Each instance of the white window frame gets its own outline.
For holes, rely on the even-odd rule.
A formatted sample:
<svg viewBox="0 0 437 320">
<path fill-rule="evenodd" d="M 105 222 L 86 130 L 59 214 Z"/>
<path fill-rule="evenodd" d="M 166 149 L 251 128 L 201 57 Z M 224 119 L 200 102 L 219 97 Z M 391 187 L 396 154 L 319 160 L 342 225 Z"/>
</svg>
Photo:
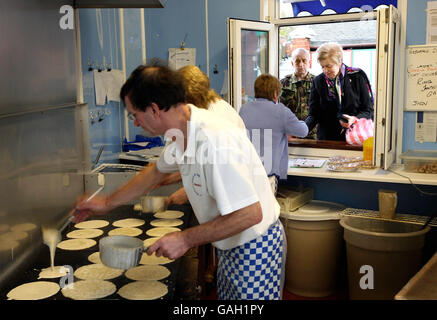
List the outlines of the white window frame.
<svg viewBox="0 0 437 320">
<path fill-rule="evenodd" d="M 378 20 L 379 20 L 377 36 L 377 50 L 378 54 L 377 65 L 376 99 L 377 103 L 375 110 L 375 126 L 374 159 L 376 159 L 376 165 L 387 170 L 395 160 L 396 156 L 396 131 L 397 133 L 396 119 L 399 109 L 392 106 L 399 106 L 398 101 L 399 82 L 394 80 L 399 78 L 399 68 L 394 67 L 398 65 L 399 55 L 399 17 L 397 9 L 392 7 L 384 9 L 378 11 Z M 392 148 L 388 149 L 391 144 Z M 393 121 L 388 120 L 393 118 Z"/>
<path fill-rule="evenodd" d="M 275 24 L 277 32 L 279 27 L 285 25 L 310 24 L 328 20 L 333 22 L 337 20 L 347 21 L 359 19 L 364 16 L 369 17 L 371 15 L 377 19 L 383 33 L 377 34 L 377 48 L 380 73 L 377 77 L 376 93 L 375 120 L 374 161 L 375 165 L 387 170 L 393 162 L 400 162 L 399 155 L 402 149 L 403 107 L 403 84 L 400 76 L 405 60 L 405 21 L 400 22 L 402 17 L 406 16 L 407 0 L 398 0 L 398 8 L 382 9 L 375 12 L 344 14 L 340 14 L 333 16 L 314 16 L 284 19 L 279 19 L 279 0 L 260 0 L 260 19 Z M 362 155 L 362 152 L 344 150 L 294 147 L 289 149 L 291 155 L 320 157 L 321 155 L 329 157 L 340 153 L 347 156 L 355 156 Z M 397 48 L 391 47 L 394 34 L 397 38 Z M 378 52 L 378 48 L 385 48 L 385 43 L 389 44 L 387 52 L 382 51 Z M 386 125 L 388 123 L 386 119 L 393 116 L 393 121 L 390 126 Z M 395 26 L 397 32 L 393 33 L 393 19 L 397 22 Z M 393 88 L 387 85 L 393 83 L 392 74 L 396 80 Z M 392 140 L 391 144 L 392 148 L 388 150 L 390 136 Z M 387 9 L 390 13 L 385 20 L 385 13 Z M 394 58 L 394 63 L 391 67 L 387 66 Z M 389 100 L 388 96 L 393 96 L 393 101 Z"/>
<path fill-rule="evenodd" d="M 241 42 L 241 30 L 245 30 L 264 31 L 268 32 L 269 57 L 268 64 L 269 73 L 277 77 L 278 73 L 277 46 L 278 48 L 277 33 L 274 31 L 278 29 L 273 24 L 259 21 L 242 20 L 238 19 L 228 18 L 229 29 L 228 50 L 228 68 L 230 77 L 229 85 L 228 87 L 230 92 L 229 99 L 229 103 L 239 112 L 241 107 L 242 95 L 242 79 Z"/>
</svg>

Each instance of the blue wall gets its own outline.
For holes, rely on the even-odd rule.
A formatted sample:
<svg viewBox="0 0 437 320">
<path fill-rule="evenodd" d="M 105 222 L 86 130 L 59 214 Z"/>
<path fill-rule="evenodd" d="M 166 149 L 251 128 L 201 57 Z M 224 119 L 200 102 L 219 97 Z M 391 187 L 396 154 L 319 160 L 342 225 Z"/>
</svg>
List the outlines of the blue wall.
<svg viewBox="0 0 437 320">
<path fill-rule="evenodd" d="M 163 60 L 168 60 L 168 48 L 179 48 L 186 35 L 185 47 L 190 48 L 196 48 L 196 65 L 200 67 L 203 71 L 206 71 L 206 47 L 205 24 L 205 8 L 203 0 L 186 0 L 182 2 L 177 0 L 168 0 L 164 9 L 145 9 L 146 32 L 147 58 L 157 57 Z"/>
<path fill-rule="evenodd" d="M 422 45 L 426 44 L 426 14 L 427 0 L 408 0 L 407 23 L 406 45 Z M 427 142 L 421 143 L 415 141 L 415 134 L 416 112 L 404 112 L 403 127 L 403 152 L 410 149 L 416 149 L 437 150 L 437 143 Z"/>
<path fill-rule="evenodd" d="M 107 113 L 100 122 L 89 119 L 91 148 L 91 161 L 94 161 L 100 146 L 106 145 L 100 162 L 117 162 L 117 153 L 121 151 L 121 142 L 125 137 L 123 106 L 116 102 L 110 102 L 102 106 L 95 106 L 95 100 L 93 74 L 88 71 L 88 59 L 101 63 L 105 55 L 107 62 L 112 61 L 112 68 L 121 69 L 121 53 L 118 9 L 79 9 L 80 22 L 84 101 L 88 103 L 90 114 Z M 178 48 L 185 38 L 185 48 L 196 48 L 196 64 L 207 74 L 205 0 L 168 0 L 164 9 L 144 9 L 146 41 L 146 59 L 157 58 L 168 61 L 168 48 Z M 224 78 L 224 71 L 227 67 L 227 26 L 226 22 L 228 17 L 235 17 L 254 20 L 259 19 L 259 0 L 208 0 L 210 69 L 211 87 L 220 93 Z M 124 17 L 126 69 L 126 78 L 138 65 L 143 64 L 141 46 L 141 9 L 123 9 Z M 129 141 L 134 140 L 136 134 L 140 134 L 143 129 L 134 127 L 132 122 L 129 122 Z M 98 27 L 97 11 L 100 11 L 102 19 L 100 36 L 103 37 L 103 45 L 100 45 Z M 214 75 L 213 70 L 216 64 L 219 72 Z"/>
<path fill-rule="evenodd" d="M 123 109 L 119 103 L 114 101 L 108 102 L 103 106 L 96 106 L 93 72 L 88 71 L 88 61 L 102 65 L 105 57 L 107 63 L 112 63 L 112 68 L 121 69 L 120 41 L 119 40 L 119 18 L 117 9 L 80 9 L 79 14 L 81 34 L 81 43 L 84 102 L 88 103 L 90 117 L 89 118 L 90 135 L 91 157 L 91 161 L 94 161 L 98 153 L 100 146 L 104 145 L 104 150 L 100 158 L 99 163 L 106 162 L 115 162 L 117 158 L 117 153 L 121 151 L 121 140 L 120 133 L 124 132 L 123 123 L 120 119 Z M 95 116 L 97 119 L 90 119 Z"/>
<path fill-rule="evenodd" d="M 137 9 L 123 9 L 124 17 L 125 56 L 126 62 L 126 78 L 129 77 L 130 73 L 139 65 L 143 64 L 142 51 L 142 44 L 143 40 L 141 37 L 141 10 Z M 129 131 L 129 137 L 127 137 L 127 141 L 134 141 L 136 135 L 141 133 L 142 129 L 138 127 L 135 127 L 132 121 L 128 121 Z M 124 139 L 125 133 L 123 130 L 122 135 Z"/>
<path fill-rule="evenodd" d="M 437 196 L 423 195 L 410 184 L 381 183 L 336 179 L 326 179 L 289 176 L 286 184 L 294 186 L 299 186 L 300 182 L 304 187 L 314 188 L 314 199 L 341 203 L 348 207 L 371 210 L 378 210 L 378 189 L 383 189 L 396 190 L 398 194 L 398 201 L 397 212 L 404 214 L 413 214 L 429 216 L 437 210 Z M 437 194 L 437 187 L 433 186 L 419 185 L 417 187 L 424 192 Z"/>
<path fill-rule="evenodd" d="M 208 0 L 208 7 L 209 39 L 210 61 L 210 71 L 209 75 L 211 83 L 211 87 L 219 93 L 220 93 L 223 85 L 224 77 L 224 70 L 228 69 L 228 53 L 227 22 L 227 18 L 235 18 L 253 20 L 259 20 L 260 15 L 259 0 L 212 0 L 214 1 Z M 213 71 L 216 64 L 217 66 L 218 73 L 214 75 Z"/>
<path fill-rule="evenodd" d="M 178 48 L 186 36 L 185 47 L 196 48 L 196 65 L 207 74 L 206 41 L 206 35 L 205 0 L 184 0 L 182 6 L 180 0 L 168 0 L 165 9 L 145 9 L 146 34 L 147 58 L 157 57 L 164 60 L 168 60 L 168 48 Z M 227 17 L 255 20 L 259 20 L 259 0 L 208 0 L 209 58 L 209 72 L 212 88 L 220 94 L 224 79 L 224 70 L 228 69 L 227 38 Z M 216 64 L 218 73 L 212 73 Z"/>
<path fill-rule="evenodd" d="M 109 30 L 119 30 L 117 9 L 101 9 L 104 41 L 103 49 L 99 44 L 96 23 L 96 9 L 80 9 L 84 90 L 84 97 L 92 112 L 107 109 L 112 113 L 100 122 L 90 123 L 90 131 L 92 151 L 91 157 L 93 161 L 101 143 L 107 144 L 104 161 L 111 159 L 116 162 L 116 154 L 121 148 L 120 142 L 124 137 L 124 127 L 123 108 L 117 103 L 112 102 L 102 107 L 96 107 L 92 74 L 87 71 L 88 57 L 101 63 L 104 54 L 108 60 L 112 53 L 114 67 L 121 68 L 121 54 L 118 34 Z M 197 49 L 196 64 L 206 73 L 205 0 L 168 0 L 164 9 L 144 9 L 146 40 L 146 59 L 156 57 L 163 60 L 168 60 L 168 48 L 179 47 L 187 34 L 184 46 Z M 437 209 L 437 197 L 422 196 L 413 186 L 405 184 L 380 183 L 317 178 L 289 177 L 288 184 L 295 185 L 299 183 L 315 189 L 315 199 L 342 203 L 350 207 L 377 210 L 377 190 L 382 188 L 396 190 L 399 195 L 399 203 L 398 212 L 403 213 L 430 215 Z M 259 0 L 208 0 L 210 71 L 211 85 L 217 92 L 221 92 L 224 76 L 224 71 L 227 67 L 227 28 L 226 21 L 228 17 L 255 20 L 259 19 Z M 124 9 L 124 18 L 127 76 L 138 65 L 142 63 L 141 44 L 140 9 Z M 426 25 L 425 12 L 426 0 L 410 0 L 408 8 L 407 45 L 425 44 Z M 418 144 L 414 142 L 414 132 L 415 112 L 404 112 L 403 150 L 410 148 L 435 148 L 435 143 Z M 129 128 L 131 141 L 141 131 L 130 123 Z M 437 193 L 437 187 L 419 186 L 426 191 Z M 213 70 L 216 64 L 219 72 L 214 75 Z"/>
</svg>

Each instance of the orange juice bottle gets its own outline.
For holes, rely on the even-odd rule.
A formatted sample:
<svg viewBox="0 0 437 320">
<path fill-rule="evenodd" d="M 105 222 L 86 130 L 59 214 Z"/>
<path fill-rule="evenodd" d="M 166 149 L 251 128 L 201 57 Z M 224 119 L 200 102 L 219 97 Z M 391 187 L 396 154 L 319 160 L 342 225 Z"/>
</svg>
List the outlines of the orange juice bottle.
<svg viewBox="0 0 437 320">
<path fill-rule="evenodd" d="M 373 149 L 374 139 L 375 138 L 371 137 L 367 139 L 366 139 L 363 144 L 363 160 L 368 160 L 372 161 L 373 159 Z"/>
</svg>

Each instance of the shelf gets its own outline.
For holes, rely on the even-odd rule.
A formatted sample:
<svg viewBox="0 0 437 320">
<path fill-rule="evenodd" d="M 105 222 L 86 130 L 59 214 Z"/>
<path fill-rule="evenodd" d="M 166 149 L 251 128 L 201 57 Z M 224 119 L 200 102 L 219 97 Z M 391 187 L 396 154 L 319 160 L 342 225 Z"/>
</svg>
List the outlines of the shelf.
<svg viewBox="0 0 437 320">
<path fill-rule="evenodd" d="M 437 252 L 422 268 L 402 289 L 395 297 L 395 300 L 437 300 Z"/>
<path fill-rule="evenodd" d="M 320 178 L 339 179 L 361 181 L 367 181 L 387 183 L 397 183 L 410 184 L 409 177 L 414 184 L 425 185 L 437 185 L 437 174 L 412 173 L 404 171 L 404 165 L 395 165 L 391 167 L 391 171 L 384 170 L 380 168 L 370 169 L 364 169 L 353 172 L 338 172 L 328 171 L 326 164 L 321 168 L 288 168 L 287 174 L 290 176 L 298 176 Z M 289 157 L 293 159 L 298 157 Z"/>
<path fill-rule="evenodd" d="M 365 218 L 369 218 L 373 219 L 391 221 L 403 222 L 420 225 L 424 225 L 429 218 L 429 217 L 425 216 L 408 214 L 396 213 L 394 220 L 381 218 L 379 211 L 370 210 L 364 209 L 351 208 L 347 208 L 340 214 L 343 216 L 357 216 Z M 430 221 L 429 226 L 432 227 L 437 227 L 437 218 L 435 217 Z"/>
</svg>

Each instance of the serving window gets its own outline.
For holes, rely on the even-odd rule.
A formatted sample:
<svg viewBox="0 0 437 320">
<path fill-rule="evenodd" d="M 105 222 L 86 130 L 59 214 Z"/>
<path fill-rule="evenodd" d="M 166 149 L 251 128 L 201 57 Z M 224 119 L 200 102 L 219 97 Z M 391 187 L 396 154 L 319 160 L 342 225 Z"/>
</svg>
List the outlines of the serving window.
<svg viewBox="0 0 437 320">
<path fill-rule="evenodd" d="M 283 19 L 274 19 L 270 22 L 260 22 L 229 19 L 229 74 L 230 102 L 238 112 L 241 105 L 254 99 L 252 92 L 253 82 L 260 73 L 269 73 L 281 79 L 293 72 L 291 64 L 291 52 L 298 47 L 306 47 L 311 53 L 310 72 L 318 76 L 322 71 L 314 51 L 323 43 L 333 41 L 337 42 L 343 47 L 345 64 L 352 67 L 357 67 L 365 71 L 370 81 L 374 97 L 374 121 L 375 125 L 374 140 L 374 164 L 387 169 L 395 159 L 395 139 L 396 109 L 397 86 L 396 75 L 397 52 L 396 48 L 399 42 L 398 12 L 395 7 L 382 6 L 379 10 L 364 12 L 355 12 L 343 14 L 331 14 L 316 16 L 307 16 Z M 304 154 L 318 156 L 320 153 L 318 149 L 330 149 L 333 155 L 342 154 L 343 150 L 352 150 L 361 151 L 362 147 L 352 147 L 342 143 L 327 141 L 312 141 L 308 139 L 293 139 L 289 145 L 308 148 Z M 258 37 L 252 37 L 251 45 L 247 45 L 242 35 L 249 30 Z"/>
</svg>

